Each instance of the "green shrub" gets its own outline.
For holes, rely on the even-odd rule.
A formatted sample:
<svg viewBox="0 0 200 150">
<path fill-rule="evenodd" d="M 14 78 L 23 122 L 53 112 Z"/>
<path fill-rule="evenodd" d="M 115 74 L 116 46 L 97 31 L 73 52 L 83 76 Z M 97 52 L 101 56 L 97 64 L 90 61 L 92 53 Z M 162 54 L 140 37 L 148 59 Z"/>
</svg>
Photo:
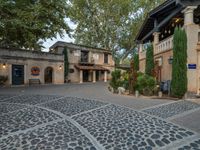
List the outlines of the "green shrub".
<svg viewBox="0 0 200 150">
<path fill-rule="evenodd" d="M 119 87 L 122 85 L 121 76 L 121 71 L 120 70 L 116 70 L 112 72 L 111 75 L 112 77 L 110 82 L 110 86 L 116 91 L 118 88 Z"/>
<path fill-rule="evenodd" d="M 144 74 L 140 74 L 137 79 L 137 83 L 136 87 L 137 85 L 136 89 L 141 93 L 145 95 L 152 95 L 156 86 L 156 80 L 151 76 Z"/>
<path fill-rule="evenodd" d="M 120 83 L 127 91 L 129 88 L 129 73 L 127 72 L 123 72 L 121 76 L 121 83 Z"/>
<path fill-rule="evenodd" d="M 4 83 L 9 79 L 7 78 L 9 77 L 5 76 L 0 75 L 0 85 L 6 84 Z"/>
</svg>

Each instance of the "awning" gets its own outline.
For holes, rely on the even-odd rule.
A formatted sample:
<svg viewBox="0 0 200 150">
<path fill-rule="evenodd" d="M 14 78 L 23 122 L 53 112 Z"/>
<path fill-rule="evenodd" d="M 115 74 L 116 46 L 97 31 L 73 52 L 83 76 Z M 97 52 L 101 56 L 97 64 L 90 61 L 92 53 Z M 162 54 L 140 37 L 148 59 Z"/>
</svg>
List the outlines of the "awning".
<svg viewBox="0 0 200 150">
<path fill-rule="evenodd" d="M 105 71 L 109 71 L 109 70 L 101 66 L 96 65 L 88 66 L 84 65 L 80 65 L 76 64 L 75 67 L 76 68 L 79 70 L 92 70 Z"/>
</svg>

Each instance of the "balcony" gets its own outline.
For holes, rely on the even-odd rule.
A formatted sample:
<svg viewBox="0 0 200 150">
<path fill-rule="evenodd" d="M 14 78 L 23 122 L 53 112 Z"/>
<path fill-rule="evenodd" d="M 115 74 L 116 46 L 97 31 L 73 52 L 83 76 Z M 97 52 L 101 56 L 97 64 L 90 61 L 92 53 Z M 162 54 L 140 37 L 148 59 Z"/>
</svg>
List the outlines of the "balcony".
<svg viewBox="0 0 200 150">
<path fill-rule="evenodd" d="M 154 51 L 154 55 L 157 54 L 161 53 L 168 50 L 172 50 L 173 46 L 173 35 L 159 42 L 159 44 L 157 44 Z"/>
<path fill-rule="evenodd" d="M 94 65 L 94 61 L 93 57 L 80 57 L 79 62 L 80 65 Z"/>
</svg>

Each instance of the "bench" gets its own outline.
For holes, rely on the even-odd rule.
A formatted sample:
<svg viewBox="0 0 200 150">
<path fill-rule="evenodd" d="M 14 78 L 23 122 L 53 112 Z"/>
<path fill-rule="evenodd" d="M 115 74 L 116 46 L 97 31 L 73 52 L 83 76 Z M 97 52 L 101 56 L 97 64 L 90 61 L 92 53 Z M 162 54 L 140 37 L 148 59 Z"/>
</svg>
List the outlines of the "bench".
<svg viewBox="0 0 200 150">
<path fill-rule="evenodd" d="M 29 85 L 39 85 L 41 83 L 39 79 L 29 79 Z"/>
</svg>

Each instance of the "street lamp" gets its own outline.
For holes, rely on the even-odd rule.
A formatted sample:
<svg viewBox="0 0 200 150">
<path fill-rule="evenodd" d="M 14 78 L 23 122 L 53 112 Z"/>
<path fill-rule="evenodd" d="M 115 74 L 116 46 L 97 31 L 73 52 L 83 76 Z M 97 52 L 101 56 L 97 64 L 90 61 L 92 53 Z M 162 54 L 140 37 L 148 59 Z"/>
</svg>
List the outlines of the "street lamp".
<svg viewBox="0 0 200 150">
<path fill-rule="evenodd" d="M 171 55 L 168 60 L 168 63 L 171 64 L 173 63 L 173 57 Z"/>
</svg>

